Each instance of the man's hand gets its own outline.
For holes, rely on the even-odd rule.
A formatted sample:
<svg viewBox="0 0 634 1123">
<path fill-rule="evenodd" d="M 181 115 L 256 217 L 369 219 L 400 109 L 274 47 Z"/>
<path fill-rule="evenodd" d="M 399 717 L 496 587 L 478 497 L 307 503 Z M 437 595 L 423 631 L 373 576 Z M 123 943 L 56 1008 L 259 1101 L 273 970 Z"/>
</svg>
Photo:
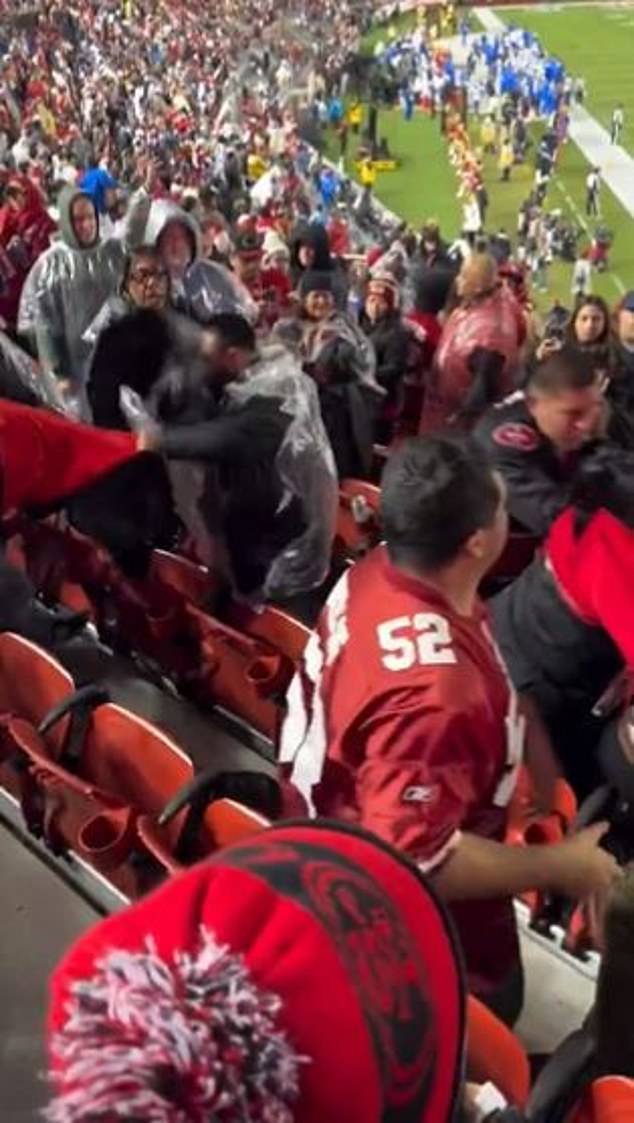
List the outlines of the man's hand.
<svg viewBox="0 0 634 1123">
<path fill-rule="evenodd" d="M 609 829 L 609 822 L 599 822 L 574 834 L 562 842 L 549 848 L 549 859 L 552 863 L 551 886 L 554 891 L 576 900 L 581 900 L 595 894 L 603 895 L 609 891 L 622 872 L 614 857 L 601 848 L 599 844 Z"/>
<path fill-rule="evenodd" d="M 160 450 L 161 442 L 161 430 L 157 427 L 150 427 L 137 433 L 137 452 L 155 452 Z"/>
</svg>

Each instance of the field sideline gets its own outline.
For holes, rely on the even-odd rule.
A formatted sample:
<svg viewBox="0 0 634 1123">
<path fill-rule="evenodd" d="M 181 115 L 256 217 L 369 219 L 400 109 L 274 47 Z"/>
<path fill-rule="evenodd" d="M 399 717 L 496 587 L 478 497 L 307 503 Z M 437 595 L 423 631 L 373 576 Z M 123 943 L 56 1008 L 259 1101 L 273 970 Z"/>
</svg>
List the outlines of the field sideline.
<svg viewBox="0 0 634 1123">
<path fill-rule="evenodd" d="M 624 103 L 626 122 L 622 143 L 634 156 L 634 84 L 627 81 L 634 55 L 634 5 L 575 5 L 573 9 L 556 4 L 537 7 L 496 9 L 499 16 L 536 32 L 545 46 L 564 60 L 570 73 L 583 75 L 588 87 L 587 108 L 604 127 L 608 127 L 612 110 L 619 100 Z M 379 130 L 403 161 L 400 170 L 378 177 L 377 194 L 381 201 L 416 227 L 429 215 L 439 218 L 448 236 L 454 236 L 460 222 L 461 207 L 455 196 L 457 184 L 452 168 L 448 164 L 444 139 L 440 136 L 438 124 L 418 112 L 410 123 L 404 121 L 399 110 L 381 111 Z M 634 287 L 634 220 L 605 186 L 602 193 L 603 217 L 615 234 L 610 274 L 595 275 L 593 288 L 612 304 L 630 284 Z M 487 224 L 490 231 L 503 225 L 511 235 L 515 234 L 517 209 L 529 190 L 534 172 L 530 154 L 527 166 L 515 168 L 510 184 L 499 183 L 495 158 L 485 158 L 485 175 L 491 203 Z M 582 225 L 588 164 L 576 144 L 570 142 L 563 152 L 548 198 L 549 209 L 562 208 L 578 225 Z M 571 266 L 557 261 L 550 270 L 548 294 L 539 298 L 540 306 L 547 307 L 555 296 L 568 303 L 570 299 Z M 385 36 L 385 29 L 377 28 L 366 38 L 365 49 L 371 51 L 378 38 Z M 414 16 L 405 16 L 399 22 L 403 29 L 412 25 Z M 473 122 L 474 144 L 478 142 L 479 125 Z M 588 240 L 584 231 L 581 244 Z"/>
</svg>

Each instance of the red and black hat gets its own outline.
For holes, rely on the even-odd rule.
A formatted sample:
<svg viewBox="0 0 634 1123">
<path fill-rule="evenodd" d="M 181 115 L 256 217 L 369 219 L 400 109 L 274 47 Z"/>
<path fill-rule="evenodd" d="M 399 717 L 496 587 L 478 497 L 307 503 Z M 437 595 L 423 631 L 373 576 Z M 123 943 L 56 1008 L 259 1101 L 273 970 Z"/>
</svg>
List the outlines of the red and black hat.
<svg viewBox="0 0 634 1123">
<path fill-rule="evenodd" d="M 387 273 L 381 273 L 370 277 L 367 288 L 367 296 L 375 295 L 385 300 L 393 311 L 398 308 L 400 303 L 400 288 L 397 282 L 393 276 Z"/>
<path fill-rule="evenodd" d="M 46 1115 L 51 1123 L 113 1123 L 116 1119 L 164 1123 L 372 1123 L 450 1123 L 461 1085 L 464 1026 L 464 984 L 455 939 L 444 908 L 414 866 L 367 833 L 327 823 L 279 826 L 227 850 L 170 882 L 126 911 L 109 918 L 79 939 L 52 976 L 49 1025 L 52 1080 L 57 1094 Z"/>
</svg>

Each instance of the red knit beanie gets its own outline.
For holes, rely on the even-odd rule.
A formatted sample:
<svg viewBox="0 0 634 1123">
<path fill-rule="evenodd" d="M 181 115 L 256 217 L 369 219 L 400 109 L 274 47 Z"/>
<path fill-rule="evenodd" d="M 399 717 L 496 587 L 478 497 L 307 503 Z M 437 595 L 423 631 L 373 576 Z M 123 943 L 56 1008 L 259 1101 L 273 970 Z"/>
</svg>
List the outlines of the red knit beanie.
<svg viewBox="0 0 634 1123">
<path fill-rule="evenodd" d="M 120 1120 L 150 1123 L 351 1123 L 449 1123 L 460 1090 L 464 1028 L 464 987 L 455 941 L 445 911 L 415 867 L 368 834 L 328 823 L 280 826 L 223 852 L 168 883 L 134 906 L 105 920 L 79 939 L 53 975 L 49 1025 L 52 1080 L 57 1094 L 46 1115 L 52 1123 L 110 1123 Z"/>
</svg>

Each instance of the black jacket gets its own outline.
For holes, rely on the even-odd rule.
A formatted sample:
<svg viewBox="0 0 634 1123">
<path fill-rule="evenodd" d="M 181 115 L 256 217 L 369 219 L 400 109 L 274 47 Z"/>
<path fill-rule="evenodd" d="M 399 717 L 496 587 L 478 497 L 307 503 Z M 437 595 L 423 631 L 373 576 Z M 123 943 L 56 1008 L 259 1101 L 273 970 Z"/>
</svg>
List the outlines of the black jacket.
<svg viewBox="0 0 634 1123">
<path fill-rule="evenodd" d="M 398 312 L 394 312 L 373 323 L 364 315 L 361 321 L 361 326 L 365 334 L 373 344 L 377 362 L 376 379 L 387 392 L 387 402 L 391 403 L 396 400 L 401 381 L 406 371 L 410 338 L 410 334 L 404 325 Z"/>
<path fill-rule="evenodd" d="M 234 577 L 239 590 L 247 595 L 261 586 L 271 563 L 286 545 L 306 529 L 301 504 L 296 498 L 282 507 L 284 487 L 274 463 L 291 418 L 281 411 L 278 399 L 262 396 L 253 398 L 240 407 L 227 411 L 219 401 L 215 415 L 195 424 L 173 425 L 164 431 L 162 450 L 169 459 L 203 461 L 208 467 L 205 487 L 200 506 L 203 517 L 212 534 L 221 530 L 229 552 Z"/>
<path fill-rule="evenodd" d="M 596 442 L 591 442 L 581 450 L 561 459 L 552 444 L 538 429 L 527 407 L 523 394 L 517 393 L 490 409 L 476 426 L 473 434 L 489 454 L 507 484 L 509 513 L 520 525 L 540 537 L 545 535 L 553 521 L 568 503 L 571 485 L 579 465 L 586 455 L 596 446 Z M 608 441 L 618 446 L 630 449 L 634 448 L 634 428 L 619 409 L 612 409 L 608 426 Z"/>
</svg>

